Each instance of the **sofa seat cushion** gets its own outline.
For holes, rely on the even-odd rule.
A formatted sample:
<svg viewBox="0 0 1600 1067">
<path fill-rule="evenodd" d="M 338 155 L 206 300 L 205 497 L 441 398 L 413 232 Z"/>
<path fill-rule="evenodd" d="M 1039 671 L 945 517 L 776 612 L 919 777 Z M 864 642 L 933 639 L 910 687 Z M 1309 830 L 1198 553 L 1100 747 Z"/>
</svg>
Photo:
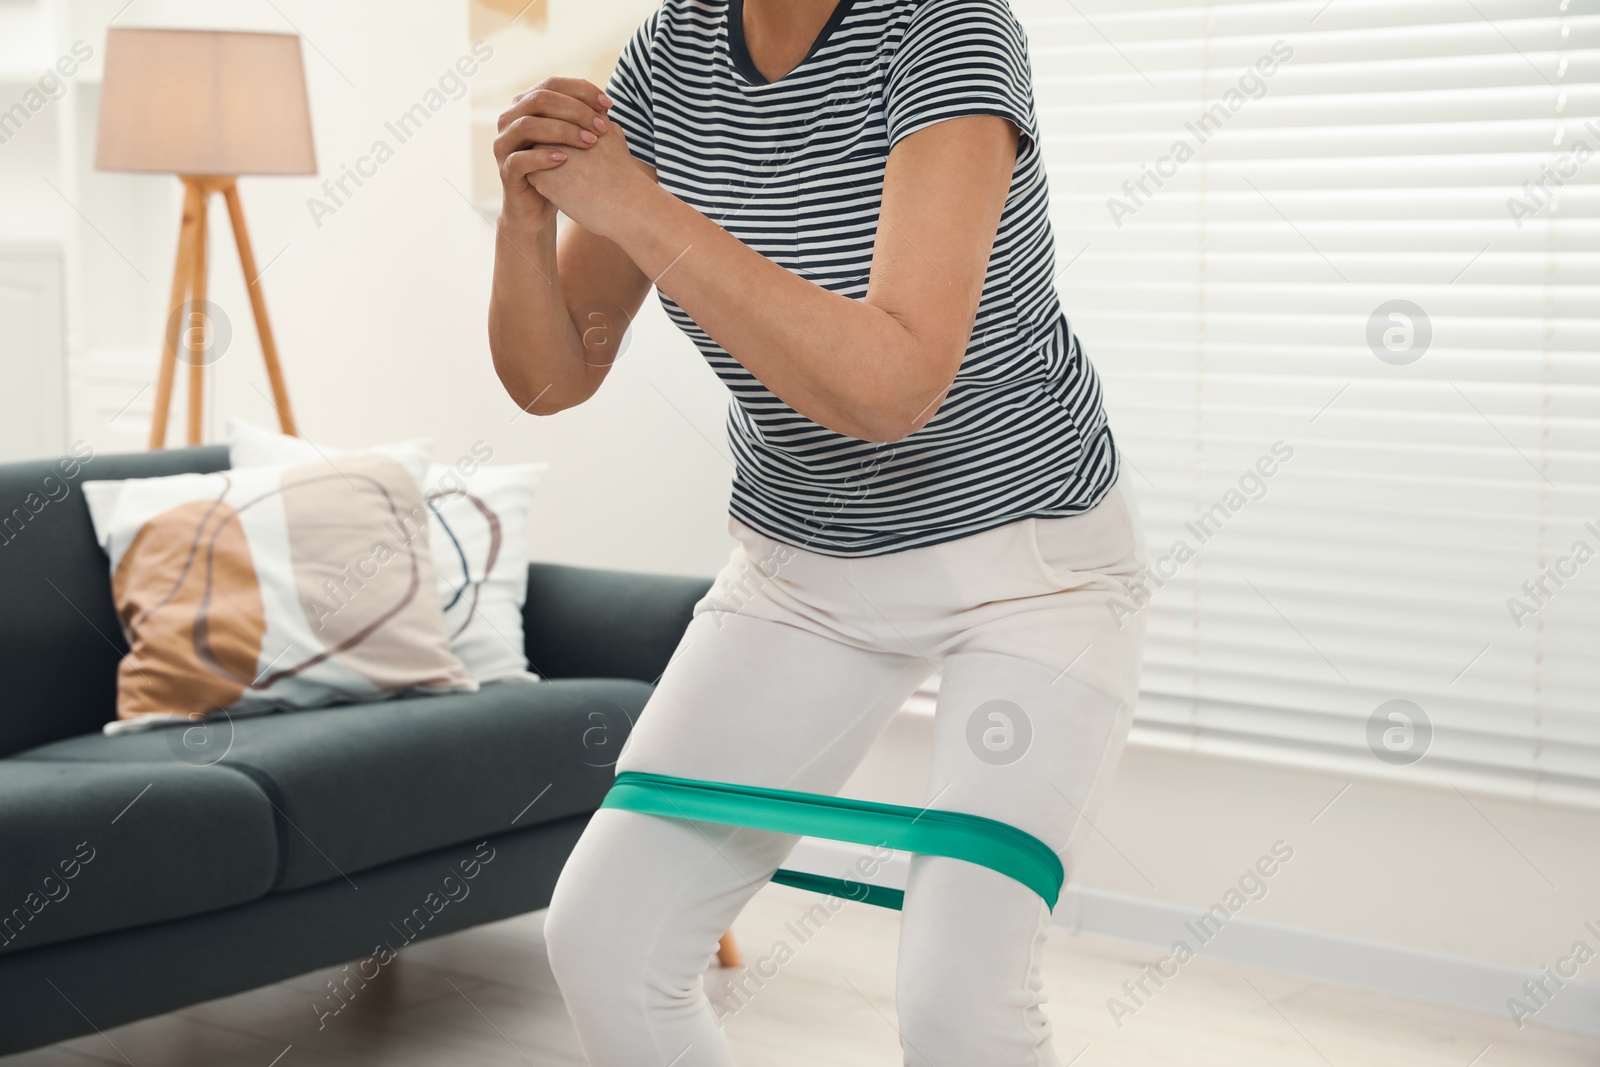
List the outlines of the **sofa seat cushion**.
<svg viewBox="0 0 1600 1067">
<path fill-rule="evenodd" d="M 0 954 L 228 907 L 259 898 L 272 890 L 280 863 L 274 812 L 268 799 L 249 777 L 229 769 L 209 768 L 204 772 L 171 760 L 100 763 L 9 758 L 0 764 Z"/>
<path fill-rule="evenodd" d="M 274 888 L 289 890 L 343 877 L 359 888 L 359 872 L 403 857 L 595 809 L 612 783 L 615 758 L 652 689 L 646 683 L 616 679 L 575 679 L 539 682 L 509 681 L 486 684 L 477 693 L 428 696 L 234 719 L 218 716 L 201 727 L 168 727 L 118 736 L 83 735 L 28 751 L 27 758 L 102 762 L 163 760 L 202 778 L 209 772 L 249 775 L 278 808 L 281 862 Z"/>
</svg>

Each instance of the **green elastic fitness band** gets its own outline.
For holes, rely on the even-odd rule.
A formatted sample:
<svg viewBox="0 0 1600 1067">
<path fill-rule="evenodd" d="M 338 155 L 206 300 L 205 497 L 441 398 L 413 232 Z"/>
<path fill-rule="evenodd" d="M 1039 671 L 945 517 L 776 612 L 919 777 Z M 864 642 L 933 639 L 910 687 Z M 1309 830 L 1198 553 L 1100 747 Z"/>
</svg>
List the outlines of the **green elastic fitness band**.
<svg viewBox="0 0 1600 1067">
<path fill-rule="evenodd" d="M 620 773 L 600 806 L 666 817 L 701 821 L 885 847 L 916 853 L 948 857 L 988 867 L 1033 889 L 1053 910 L 1066 875 L 1059 857 L 1044 842 L 1006 823 L 965 813 L 888 804 L 787 790 L 705 781 L 627 770 Z M 780 869 L 771 880 L 803 889 L 842 896 L 897 910 L 903 906 L 903 891 L 844 879 Z"/>
</svg>

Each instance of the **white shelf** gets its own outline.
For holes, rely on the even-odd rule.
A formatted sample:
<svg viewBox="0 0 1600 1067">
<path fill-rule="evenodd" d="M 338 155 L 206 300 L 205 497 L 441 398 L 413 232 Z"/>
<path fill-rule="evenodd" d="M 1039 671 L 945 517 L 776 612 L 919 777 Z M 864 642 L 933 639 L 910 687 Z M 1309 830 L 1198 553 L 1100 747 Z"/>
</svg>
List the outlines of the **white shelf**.
<svg viewBox="0 0 1600 1067">
<path fill-rule="evenodd" d="M 0 213 L 0 243 L 14 250 L 24 243 L 49 246 L 61 260 L 64 285 L 64 334 L 67 441 L 85 439 L 103 452 L 143 446 L 149 415 L 125 404 L 156 374 L 176 223 L 176 182 L 163 176 L 112 175 L 96 172 L 93 165 L 107 26 L 126 0 L 0 0 L 0 110 L 8 109 L 53 72 L 65 88 L 28 117 L 14 139 L 1 147 L 0 192 L 8 210 Z M 72 77 L 61 76 L 55 66 L 65 56 L 78 65 Z M 78 58 L 83 52 L 82 41 L 93 50 L 87 61 Z"/>
<path fill-rule="evenodd" d="M 48 57 L 35 66 L 0 66 L 0 84 L 9 88 L 22 88 L 36 86 L 44 74 L 54 72 L 53 65 L 57 57 Z M 99 85 L 102 81 L 102 71 L 96 61 L 92 70 L 87 67 L 80 68 L 73 76 L 64 78 L 57 74 L 69 91 L 76 85 Z M 4 108 L 8 108 L 17 101 L 9 96 L 5 99 Z"/>
<path fill-rule="evenodd" d="M 100 379 L 142 381 L 152 378 L 157 371 L 160 354 L 160 338 L 153 338 L 148 345 L 93 348 L 75 353 L 69 358 L 73 374 L 83 373 Z"/>
</svg>

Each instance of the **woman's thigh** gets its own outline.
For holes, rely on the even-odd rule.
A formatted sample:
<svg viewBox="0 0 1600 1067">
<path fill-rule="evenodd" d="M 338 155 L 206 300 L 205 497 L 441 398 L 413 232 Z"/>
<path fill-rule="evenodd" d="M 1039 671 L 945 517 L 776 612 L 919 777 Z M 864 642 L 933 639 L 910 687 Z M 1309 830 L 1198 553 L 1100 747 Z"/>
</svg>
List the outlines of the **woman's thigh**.
<svg viewBox="0 0 1600 1067">
<path fill-rule="evenodd" d="M 1001 587 L 1026 589 L 1024 595 L 998 599 L 966 614 L 944 641 L 925 804 L 1006 822 L 1042 840 L 1061 857 L 1069 875 L 1123 749 L 1137 695 L 1144 620 L 1112 609 L 1144 564 L 1144 545 L 1136 504 L 1117 491 L 1090 513 L 1067 519 L 1028 520 L 1010 531 L 1009 551 L 991 552 L 992 571 L 984 571 L 984 560 L 953 561 Z M 916 1050 L 938 1048 L 958 1061 L 1056 1066 L 1038 968 L 1050 917 L 1044 902 L 1022 884 L 987 868 L 937 856 L 914 856 L 911 865 L 901 930 L 899 1000 L 910 1063 L 939 1062 Z"/>
<path fill-rule="evenodd" d="M 1085 684 L 1060 667 L 1002 652 L 966 652 L 948 657 L 943 666 L 925 800 L 933 806 L 979 815 L 1013 825 L 1048 844 L 1069 868 L 1087 835 L 1118 764 L 1132 719 L 1135 694 L 1113 692 Z"/>
<path fill-rule="evenodd" d="M 1132 714 L 1132 699 L 1079 682 L 1064 666 L 1002 652 L 972 651 L 949 655 L 943 662 L 925 804 L 978 815 L 1012 825 L 1042 840 L 1060 856 L 1069 875 L 1119 756 Z M 943 1061 L 1057 1067 L 1039 970 L 1051 913 L 1044 900 L 1021 883 L 988 868 L 941 856 L 912 856 L 901 927 L 898 998 L 908 1064 L 931 1066 Z"/>
<path fill-rule="evenodd" d="M 926 666 L 906 657 L 850 647 L 793 626 L 730 612 L 699 611 L 617 759 L 616 769 L 814 792 L 837 793 L 895 711 L 925 674 Z M 716 939 L 789 853 L 796 836 L 603 808 L 594 816 L 561 873 L 552 904 L 552 957 L 571 992 L 647 974 L 653 988 L 691 990 Z"/>
<path fill-rule="evenodd" d="M 906 657 L 854 648 L 793 626 L 731 612 L 699 611 L 617 759 L 617 771 L 638 771 L 723 782 L 832 794 L 840 789 L 892 715 L 924 675 L 927 668 Z M 603 808 L 594 816 L 565 867 L 555 894 L 561 911 L 617 910 L 652 928 L 669 918 L 693 945 L 709 930 L 713 939 L 790 852 L 796 836 Z M 635 895 L 640 884 L 652 887 L 648 895 Z M 615 908 L 600 903 L 613 895 Z"/>
<path fill-rule="evenodd" d="M 832 793 L 843 785 L 892 716 L 931 669 L 911 656 L 850 646 L 798 626 L 732 611 L 704 610 L 696 615 L 618 758 L 617 771 L 643 771 L 742 784 Z"/>
<path fill-rule="evenodd" d="M 1063 519 L 1030 519 L 1025 543 L 1045 583 L 1040 593 L 993 609 L 949 642 L 940 664 L 940 683 L 927 794 L 946 806 L 1012 823 L 1061 851 L 1066 862 L 1081 843 L 1118 762 L 1137 701 L 1145 628 L 1142 614 L 1126 612 L 1127 583 L 1136 579 L 1147 558 L 1137 503 L 1120 483 L 1090 513 Z"/>
</svg>

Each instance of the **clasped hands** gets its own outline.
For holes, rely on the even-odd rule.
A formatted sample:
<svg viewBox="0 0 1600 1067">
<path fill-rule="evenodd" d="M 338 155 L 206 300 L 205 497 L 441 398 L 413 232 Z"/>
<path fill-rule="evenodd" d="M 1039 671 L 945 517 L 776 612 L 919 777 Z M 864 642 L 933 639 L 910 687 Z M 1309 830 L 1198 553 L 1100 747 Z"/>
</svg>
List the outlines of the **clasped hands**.
<svg viewBox="0 0 1600 1067">
<path fill-rule="evenodd" d="M 650 170 L 631 156 L 622 129 L 606 117 L 613 102 L 598 88 L 584 79 L 551 77 L 516 97 L 510 107 L 500 115 L 494 149 L 503 186 L 502 223 L 520 229 L 539 230 L 553 224 L 557 209 L 592 232 L 611 238 L 624 210 L 656 186 Z"/>
</svg>

